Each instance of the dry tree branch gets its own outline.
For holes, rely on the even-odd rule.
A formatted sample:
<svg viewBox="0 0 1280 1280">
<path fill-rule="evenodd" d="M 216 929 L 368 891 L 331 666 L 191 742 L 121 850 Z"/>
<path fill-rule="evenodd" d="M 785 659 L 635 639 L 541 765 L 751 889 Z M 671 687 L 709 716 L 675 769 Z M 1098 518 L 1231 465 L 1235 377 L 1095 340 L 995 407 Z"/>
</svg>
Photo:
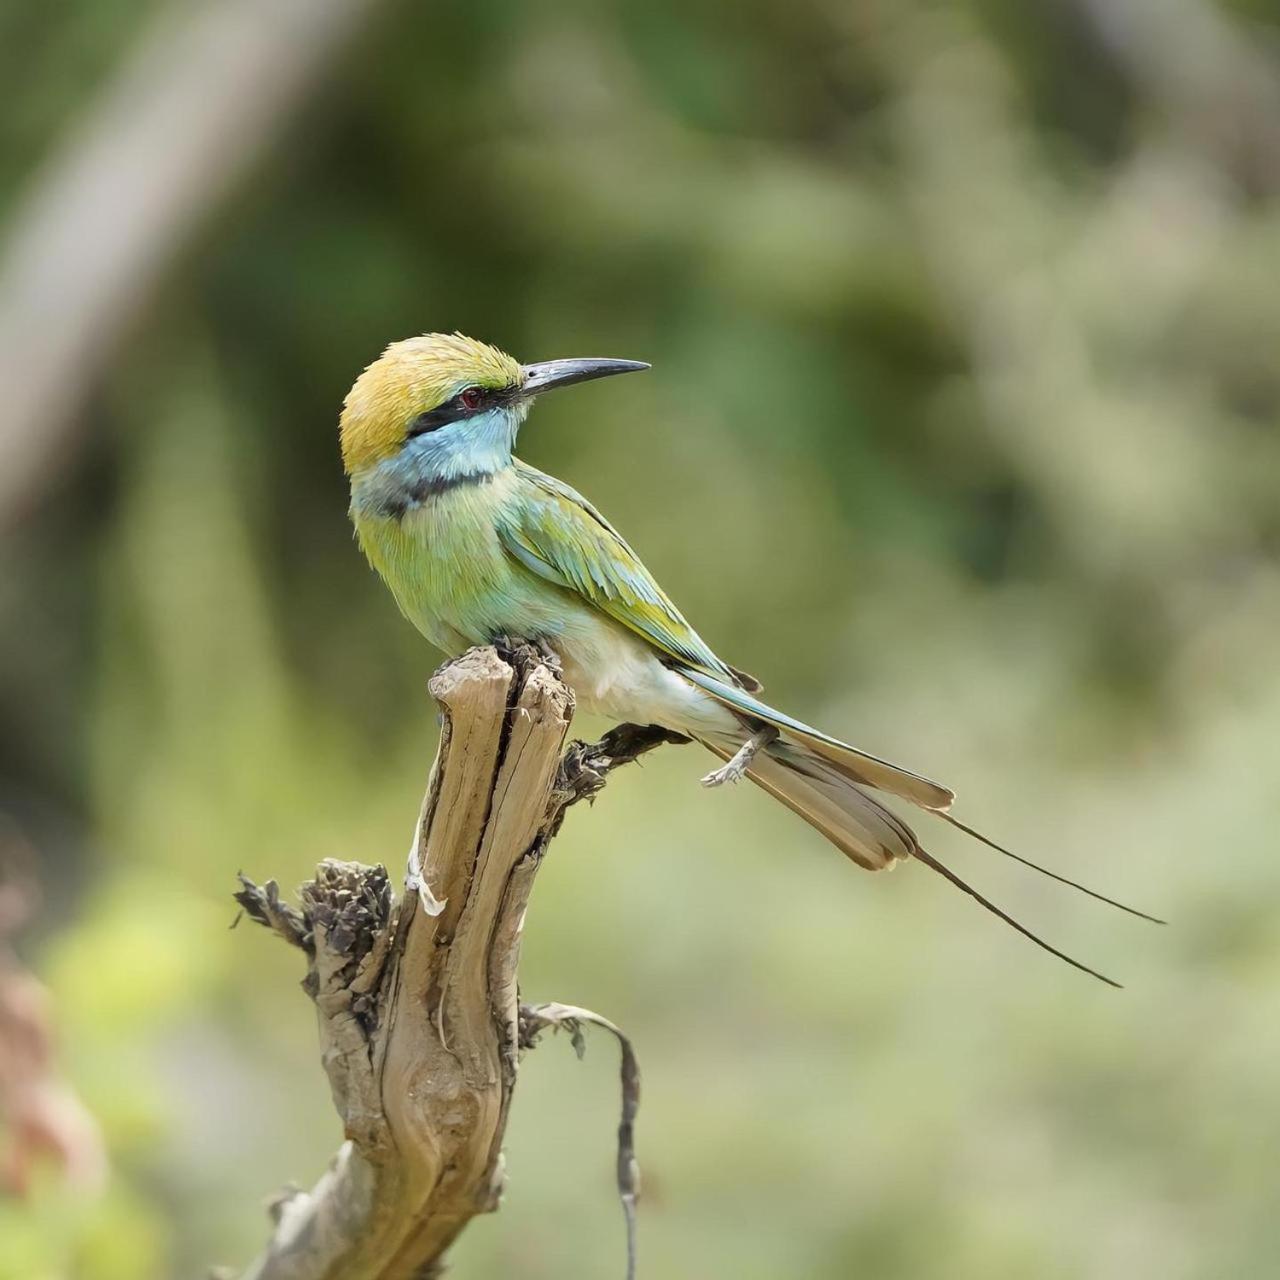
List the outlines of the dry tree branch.
<svg viewBox="0 0 1280 1280">
<path fill-rule="evenodd" d="M 1264 28 L 1206 0 L 1070 0 L 1086 29 L 1150 105 L 1163 112 L 1183 142 L 1255 194 L 1273 195 L 1280 186 L 1280 66 L 1267 40 L 1258 38 Z"/>
<path fill-rule="evenodd" d="M 281 902 L 275 882 L 259 887 L 243 877 L 237 899 L 246 913 L 307 954 L 306 988 L 316 1004 L 323 1063 L 347 1140 L 312 1191 L 292 1193 L 274 1203 L 272 1238 L 241 1280 L 423 1280 L 438 1273 L 445 1252 L 473 1216 L 496 1209 L 503 1184 L 502 1145 L 521 1049 L 531 1047 L 541 1029 L 563 1026 L 581 1044 L 581 1023 L 599 1024 L 618 1037 L 623 1053 L 623 1117 L 619 1132 L 618 1184 L 628 1222 L 628 1276 L 634 1275 L 634 1204 L 639 1183 L 632 1140 L 640 1077 L 631 1045 L 612 1023 L 588 1011 L 561 1005 L 519 1006 L 517 970 L 524 915 L 538 866 L 569 805 L 597 794 L 610 770 L 677 736 L 655 727 L 620 726 L 595 745 L 576 742 L 560 757 L 574 702 L 551 664 L 528 646 L 475 649 L 438 671 L 428 686 L 444 711 L 444 724 L 419 823 L 416 851 L 432 914 L 416 892 L 394 901 L 386 869 L 328 860 L 302 889 L 300 909 Z"/>
</svg>

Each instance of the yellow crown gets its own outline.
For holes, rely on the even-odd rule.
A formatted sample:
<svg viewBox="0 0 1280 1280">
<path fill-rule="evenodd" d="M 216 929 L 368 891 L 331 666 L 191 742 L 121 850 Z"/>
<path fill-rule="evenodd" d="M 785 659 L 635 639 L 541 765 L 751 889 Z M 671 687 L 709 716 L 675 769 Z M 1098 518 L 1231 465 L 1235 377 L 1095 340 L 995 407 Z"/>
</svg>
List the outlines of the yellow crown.
<svg viewBox="0 0 1280 1280">
<path fill-rule="evenodd" d="M 340 431 L 343 463 L 348 475 L 394 455 L 403 445 L 409 424 L 421 414 L 439 406 L 467 385 L 495 388 L 517 385 L 522 378 L 520 363 L 499 349 L 460 334 L 429 333 L 390 344 L 379 358 L 363 371 L 344 400 Z"/>
</svg>

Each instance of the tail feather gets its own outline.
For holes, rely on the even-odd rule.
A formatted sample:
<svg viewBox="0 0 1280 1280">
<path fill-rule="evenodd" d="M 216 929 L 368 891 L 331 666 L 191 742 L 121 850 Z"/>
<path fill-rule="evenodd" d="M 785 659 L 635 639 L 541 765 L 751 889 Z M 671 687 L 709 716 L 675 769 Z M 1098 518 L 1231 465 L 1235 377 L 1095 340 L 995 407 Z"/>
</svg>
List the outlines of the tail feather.
<svg viewBox="0 0 1280 1280">
<path fill-rule="evenodd" d="M 902 820 L 848 780 L 821 758 L 793 744 L 777 741 L 760 752 L 747 770 L 747 776 L 764 790 L 790 808 L 860 866 L 869 870 L 883 870 L 912 855 L 917 843 L 914 835 Z M 704 745 L 723 760 L 729 760 L 737 744 L 702 739 Z"/>
<path fill-rule="evenodd" d="M 781 753 L 788 740 L 811 761 L 817 756 L 871 803 L 863 788 L 872 788 L 912 802 L 994 850 L 1047 877 L 1137 917 L 1162 925 L 1165 921 L 1094 890 L 1010 850 L 949 814 L 956 795 L 949 788 L 904 768 L 850 746 L 763 703 L 746 692 L 696 671 L 684 670 L 684 675 L 742 718 L 744 723 L 764 723 L 776 727 L 784 736 L 774 753 Z M 832 786 L 829 776 L 824 785 L 828 790 Z M 776 794 L 766 782 L 759 783 Z M 870 865 L 859 857 L 859 865 Z M 877 805 L 881 814 L 889 812 Z"/>
<path fill-rule="evenodd" d="M 979 831 L 948 814 L 939 812 L 937 816 L 986 846 L 1047 877 L 1125 912 L 1153 923 L 1164 925 L 1166 921 L 1107 896 L 1035 862 L 997 843 Z"/>
<path fill-rule="evenodd" d="M 917 847 L 914 856 L 980 904 L 984 908 L 1039 947 L 1077 969 L 1117 989 L 1123 989 L 1122 984 L 1079 961 L 1055 947 L 1023 925 L 988 899 L 922 848 Z"/>
<path fill-rule="evenodd" d="M 810 748 L 812 753 L 828 761 L 856 781 L 909 801 L 931 811 L 946 811 L 954 801 L 955 795 L 949 788 L 904 768 L 851 746 L 779 711 L 754 697 L 748 692 L 697 670 L 681 668 L 681 674 L 731 710 L 752 720 L 772 725 L 790 738 Z"/>
<path fill-rule="evenodd" d="M 1077 969 L 1115 988 L 1122 985 L 1055 947 L 1013 918 L 924 849 L 910 827 L 870 795 L 858 781 L 808 744 L 778 739 L 759 750 L 746 770 L 746 776 L 809 823 L 858 865 L 870 870 L 887 869 L 904 858 L 914 857 L 978 902 L 985 909 L 1039 947 Z M 704 745 L 723 760 L 729 760 L 739 744 L 730 735 L 699 736 Z M 982 836 L 957 822 L 953 824 L 988 843 Z"/>
</svg>

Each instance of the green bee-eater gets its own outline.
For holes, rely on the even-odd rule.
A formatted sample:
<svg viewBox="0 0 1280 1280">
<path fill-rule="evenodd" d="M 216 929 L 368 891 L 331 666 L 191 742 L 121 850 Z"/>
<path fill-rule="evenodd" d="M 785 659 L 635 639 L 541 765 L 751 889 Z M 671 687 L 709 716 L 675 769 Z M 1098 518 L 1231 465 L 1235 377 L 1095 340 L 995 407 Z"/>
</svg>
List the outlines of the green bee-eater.
<svg viewBox="0 0 1280 1280">
<path fill-rule="evenodd" d="M 592 505 L 571 487 L 512 456 L 517 434 L 535 397 L 553 388 L 648 368 L 638 361 L 572 358 L 525 365 L 490 345 L 456 334 L 429 334 L 394 343 L 360 375 L 345 400 L 341 423 L 342 457 L 351 485 L 351 514 L 361 547 L 415 627 L 449 656 L 505 636 L 541 644 L 557 654 L 580 707 L 612 718 L 665 727 L 696 739 L 727 763 L 703 780 L 711 785 L 745 776 L 800 815 L 861 867 L 878 871 L 913 856 L 933 868 L 1042 947 L 1101 978 L 1024 929 L 924 851 L 912 830 L 872 792 L 900 798 L 962 827 L 947 812 L 955 796 L 949 788 L 822 733 L 760 701 L 758 681 L 722 661 L 692 628 L 625 541 Z"/>
</svg>

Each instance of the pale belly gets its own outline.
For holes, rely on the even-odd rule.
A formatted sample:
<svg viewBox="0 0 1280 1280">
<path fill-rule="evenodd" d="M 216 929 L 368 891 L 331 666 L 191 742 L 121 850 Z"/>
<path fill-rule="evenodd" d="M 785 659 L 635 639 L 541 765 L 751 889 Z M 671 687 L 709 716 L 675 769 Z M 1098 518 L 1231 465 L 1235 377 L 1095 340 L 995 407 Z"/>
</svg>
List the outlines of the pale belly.
<svg viewBox="0 0 1280 1280">
<path fill-rule="evenodd" d="M 561 658 L 565 680 L 575 692 L 580 709 L 614 719 L 643 723 L 656 723 L 683 730 L 698 731 L 733 725 L 733 719 L 722 707 L 691 682 L 662 663 L 653 648 L 635 634 L 595 610 L 578 608 L 559 635 L 546 637 L 546 642 Z"/>
</svg>

